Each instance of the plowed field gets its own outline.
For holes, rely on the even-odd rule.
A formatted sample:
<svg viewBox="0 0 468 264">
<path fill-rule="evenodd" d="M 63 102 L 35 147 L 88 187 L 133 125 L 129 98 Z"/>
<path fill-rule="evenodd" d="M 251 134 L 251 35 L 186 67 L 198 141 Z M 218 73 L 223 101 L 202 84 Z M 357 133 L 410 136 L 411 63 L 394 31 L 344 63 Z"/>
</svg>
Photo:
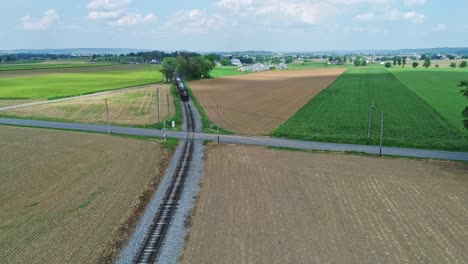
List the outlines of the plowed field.
<svg viewBox="0 0 468 264">
<path fill-rule="evenodd" d="M 373 158 L 347 155 L 309 153 L 272 150 L 259 147 L 219 145 L 208 147 L 205 175 L 187 247 L 181 263 L 357 263 L 467 263 L 468 259 L 468 164 L 462 163 Z"/>
<path fill-rule="evenodd" d="M 175 112 L 172 96 L 168 85 L 150 85 L 142 88 L 127 90 L 89 97 L 80 98 L 67 101 L 60 102 L 28 107 L 19 108 L 2 112 L 2 114 L 21 117 L 57 119 L 74 122 L 87 123 L 106 123 L 106 113 L 105 98 L 108 98 L 109 116 L 110 122 L 115 124 L 132 125 L 144 125 L 157 123 L 157 89 L 160 88 L 160 122 L 169 117 L 169 111 L 172 117 Z"/>
<path fill-rule="evenodd" d="M 140 196 L 148 187 L 151 182 L 159 182 L 168 153 L 156 142 L 93 134 L 0 126 L 0 263 L 97 263 L 111 251 L 111 242 L 126 238 L 122 232 L 125 223 L 134 216 L 134 206 L 139 204 Z"/>
<path fill-rule="evenodd" d="M 296 71 L 271 71 L 262 73 L 195 81 L 189 84 L 198 100 L 211 120 L 217 121 L 217 105 L 219 105 L 219 123 L 224 129 L 243 134 L 267 134 L 279 126 L 293 115 L 313 97 L 326 88 L 339 76 L 343 73 L 345 69 L 317 69 L 319 70 Z"/>
</svg>

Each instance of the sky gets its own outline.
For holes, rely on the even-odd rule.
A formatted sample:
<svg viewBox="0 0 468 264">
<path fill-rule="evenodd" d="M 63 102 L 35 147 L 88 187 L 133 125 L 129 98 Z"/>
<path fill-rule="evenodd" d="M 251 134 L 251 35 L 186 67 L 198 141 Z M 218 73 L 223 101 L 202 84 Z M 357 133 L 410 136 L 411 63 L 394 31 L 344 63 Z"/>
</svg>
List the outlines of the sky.
<svg viewBox="0 0 468 264">
<path fill-rule="evenodd" d="M 110 0 L 0 0 L 2 11 L 0 18 L 0 50 L 23 49 L 64 48 L 129 48 L 171 51 L 180 50 L 203 51 L 229 51 L 252 50 L 285 51 L 313 51 L 449 47 L 468 47 L 468 24 L 466 20 L 467 0 L 261 0 Z"/>
</svg>

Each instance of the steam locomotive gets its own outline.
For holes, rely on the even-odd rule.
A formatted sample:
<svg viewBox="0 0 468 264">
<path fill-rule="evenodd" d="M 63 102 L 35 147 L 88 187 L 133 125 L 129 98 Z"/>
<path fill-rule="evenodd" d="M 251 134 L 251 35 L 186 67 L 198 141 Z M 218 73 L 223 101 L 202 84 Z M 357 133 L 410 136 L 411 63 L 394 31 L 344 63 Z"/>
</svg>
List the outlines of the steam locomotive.
<svg viewBox="0 0 468 264">
<path fill-rule="evenodd" d="M 174 78 L 174 82 L 176 86 L 180 97 L 183 102 L 185 102 L 189 101 L 189 95 L 186 89 L 185 88 L 183 83 L 180 77 L 175 76 Z"/>
</svg>

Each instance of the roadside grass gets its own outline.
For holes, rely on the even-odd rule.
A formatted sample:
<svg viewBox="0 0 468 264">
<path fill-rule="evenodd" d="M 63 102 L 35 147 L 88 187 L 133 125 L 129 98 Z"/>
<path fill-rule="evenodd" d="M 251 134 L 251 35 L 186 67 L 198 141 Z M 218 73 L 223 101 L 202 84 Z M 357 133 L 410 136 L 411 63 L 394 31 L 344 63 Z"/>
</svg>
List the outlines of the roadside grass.
<svg viewBox="0 0 468 264">
<path fill-rule="evenodd" d="M 375 158 L 397 159 L 410 160 L 434 160 L 446 162 L 468 163 L 468 161 L 449 160 L 429 158 L 416 157 L 402 156 L 390 155 L 386 155 L 385 153 L 381 156 L 377 154 L 368 153 L 364 152 L 350 151 L 343 151 L 313 150 L 296 148 L 286 147 L 280 147 L 268 146 L 267 149 L 271 149 L 281 151 L 291 151 L 308 153 L 331 154 L 337 154 L 346 155 L 359 156 Z"/>
<path fill-rule="evenodd" d="M 381 111 L 384 111 L 384 146 L 391 146 L 464 151 L 468 150 L 468 136 L 458 128 L 454 126 L 422 99 L 402 84 L 391 72 L 384 68 L 350 68 L 330 86 L 311 100 L 289 120 L 272 132 L 272 136 L 308 140 L 357 144 L 364 144 L 379 145 Z M 369 110 L 372 99 L 375 103 L 375 109 L 372 120 L 371 141 L 367 140 Z"/>
<path fill-rule="evenodd" d="M 402 83 L 431 106 L 454 126 L 463 129 L 463 124 L 462 111 L 467 104 L 467 101 L 460 92 L 461 88 L 457 86 L 460 81 L 468 80 L 468 70 L 464 69 L 438 69 L 434 68 L 426 69 L 422 68 L 418 69 L 407 68 L 403 69 L 399 68 L 394 68 L 391 71 Z"/>
<path fill-rule="evenodd" d="M 25 70 L 48 69 L 73 68 L 86 67 L 95 67 L 106 66 L 113 65 L 110 63 L 75 63 L 53 64 L 49 64 L 41 62 L 27 62 L 29 63 L 21 62 L 23 63 L 13 64 L 0 64 L 0 71 L 12 71 Z"/>
<path fill-rule="evenodd" d="M 162 82 L 163 78 L 162 72 L 157 71 L 155 67 L 147 66 L 143 70 L 133 71 L 118 71 L 90 73 L 64 74 L 18 78 L 0 78 L 0 99 L 54 99 L 87 94 L 103 91 L 143 85 Z"/>
<path fill-rule="evenodd" d="M 202 127 L 203 125 L 202 130 L 204 133 L 215 134 L 217 133 L 217 129 L 216 124 L 209 119 L 206 113 L 201 105 L 198 101 L 191 89 L 187 83 L 188 82 L 184 82 L 185 87 L 187 90 L 190 96 L 190 98 L 194 103 L 201 117 Z M 220 127 L 219 128 L 219 134 L 226 135 L 234 134 L 233 133 Z"/>
<path fill-rule="evenodd" d="M 252 72 L 241 72 L 237 71 L 239 67 L 229 66 L 216 66 L 210 73 L 210 77 L 213 78 L 217 78 L 221 77 L 239 75 L 243 75 L 251 73 Z"/>
</svg>

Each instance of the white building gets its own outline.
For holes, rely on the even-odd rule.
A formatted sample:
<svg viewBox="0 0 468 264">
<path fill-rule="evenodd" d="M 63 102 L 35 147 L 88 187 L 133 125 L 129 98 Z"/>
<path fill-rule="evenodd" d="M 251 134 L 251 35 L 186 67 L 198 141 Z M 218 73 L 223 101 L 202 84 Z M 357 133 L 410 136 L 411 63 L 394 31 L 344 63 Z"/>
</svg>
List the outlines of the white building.
<svg viewBox="0 0 468 264">
<path fill-rule="evenodd" d="M 238 59 L 231 59 L 231 65 L 234 66 L 241 66 L 243 65 L 241 61 Z"/>
</svg>

